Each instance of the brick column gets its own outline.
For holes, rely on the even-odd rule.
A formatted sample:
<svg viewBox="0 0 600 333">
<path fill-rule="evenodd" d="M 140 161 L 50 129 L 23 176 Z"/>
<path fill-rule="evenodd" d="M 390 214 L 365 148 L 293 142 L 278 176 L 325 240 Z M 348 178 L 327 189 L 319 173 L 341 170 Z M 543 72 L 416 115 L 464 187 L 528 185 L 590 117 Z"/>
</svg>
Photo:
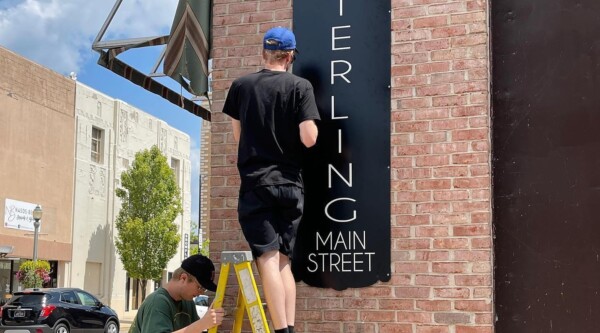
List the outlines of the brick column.
<svg viewBox="0 0 600 333">
<path fill-rule="evenodd" d="M 301 282 L 298 286 L 296 332 L 400 333 L 493 333 L 492 304 L 492 260 L 491 215 L 489 71 L 487 1 L 392 0 L 392 98 L 391 102 L 392 124 L 392 281 L 371 287 L 338 291 L 308 287 Z M 210 225 L 211 255 L 218 261 L 222 250 L 246 250 L 247 246 L 238 224 L 236 211 L 239 182 L 236 166 L 237 146 L 234 142 L 228 117 L 220 112 L 228 89 L 233 79 L 261 68 L 261 39 L 267 29 L 276 25 L 291 26 L 292 1 L 255 1 L 215 0 L 213 40 L 213 117 L 210 142 Z"/>
<path fill-rule="evenodd" d="M 486 1 L 393 1 L 392 90 L 392 221 L 395 240 L 393 252 L 394 263 L 393 294 L 399 302 L 385 301 L 384 309 L 398 310 L 396 320 L 403 328 L 399 330 L 387 323 L 380 332 L 492 333 L 492 290 L 490 140 L 488 30 Z"/>
</svg>

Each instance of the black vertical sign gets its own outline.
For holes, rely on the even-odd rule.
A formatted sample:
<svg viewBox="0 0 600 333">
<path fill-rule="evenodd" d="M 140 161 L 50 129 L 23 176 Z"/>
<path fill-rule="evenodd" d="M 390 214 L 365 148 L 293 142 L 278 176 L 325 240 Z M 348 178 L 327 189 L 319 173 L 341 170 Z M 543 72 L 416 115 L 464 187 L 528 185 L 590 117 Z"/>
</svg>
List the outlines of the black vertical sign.
<svg viewBox="0 0 600 333">
<path fill-rule="evenodd" d="M 185 233 L 184 236 L 184 252 L 183 257 L 186 258 L 188 257 L 189 241 L 189 237 L 188 233 Z"/>
<path fill-rule="evenodd" d="M 300 227 L 293 260 L 293 270 L 296 278 L 312 286 L 331 288 L 338 290 L 369 286 L 379 281 L 390 281 L 390 91 L 391 69 L 391 37 L 390 0 L 302 0 L 294 2 L 294 15 L 293 28 L 300 53 L 293 67 L 294 73 L 309 80 L 313 84 L 322 120 L 319 124 L 318 144 L 310 150 L 304 172 L 305 188 L 305 213 Z"/>
</svg>

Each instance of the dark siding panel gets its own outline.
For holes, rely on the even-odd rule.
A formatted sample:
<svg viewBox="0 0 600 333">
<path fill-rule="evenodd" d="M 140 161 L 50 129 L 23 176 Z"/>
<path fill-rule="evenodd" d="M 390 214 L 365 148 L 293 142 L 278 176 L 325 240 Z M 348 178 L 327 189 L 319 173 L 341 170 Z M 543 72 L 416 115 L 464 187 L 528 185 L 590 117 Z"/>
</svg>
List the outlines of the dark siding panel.
<svg viewBox="0 0 600 333">
<path fill-rule="evenodd" d="M 600 128 L 600 2 L 596 0 L 569 1 L 565 0 L 506 0 L 492 2 L 493 112 L 493 171 L 494 193 L 496 328 L 496 333 L 600 332 L 600 242 Z"/>
</svg>

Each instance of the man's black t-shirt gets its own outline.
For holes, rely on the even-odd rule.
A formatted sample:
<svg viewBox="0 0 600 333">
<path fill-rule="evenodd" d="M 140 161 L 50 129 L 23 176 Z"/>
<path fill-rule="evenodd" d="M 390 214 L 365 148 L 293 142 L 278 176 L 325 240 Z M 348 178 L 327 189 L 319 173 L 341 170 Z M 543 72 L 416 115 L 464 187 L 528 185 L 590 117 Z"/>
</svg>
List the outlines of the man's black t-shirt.
<svg viewBox="0 0 600 333">
<path fill-rule="evenodd" d="M 241 191 L 249 190 L 257 186 L 292 184 L 303 187 L 301 172 L 302 164 L 302 158 L 305 148 L 300 140 L 299 125 L 303 121 L 312 119 L 316 120 L 320 119 L 314 97 L 313 88 L 309 81 L 287 72 L 264 70 L 244 76 L 234 81 L 227 96 L 223 110 L 224 113 L 240 121 L 242 130 L 240 135 L 238 155 L 238 167 L 242 181 Z"/>
</svg>

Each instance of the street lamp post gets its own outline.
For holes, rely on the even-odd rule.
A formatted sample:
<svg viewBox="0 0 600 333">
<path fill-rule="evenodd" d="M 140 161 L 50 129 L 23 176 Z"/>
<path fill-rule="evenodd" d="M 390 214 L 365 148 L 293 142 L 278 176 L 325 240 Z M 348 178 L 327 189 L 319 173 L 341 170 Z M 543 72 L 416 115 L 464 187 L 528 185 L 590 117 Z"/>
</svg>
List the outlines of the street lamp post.
<svg viewBox="0 0 600 333">
<path fill-rule="evenodd" d="M 38 204 L 33 211 L 32 216 L 34 220 L 34 241 L 33 256 L 33 260 L 35 264 L 37 262 L 37 258 L 38 236 L 38 231 L 40 224 L 40 222 L 39 222 L 42 217 L 42 210 L 41 208 Z"/>
</svg>

